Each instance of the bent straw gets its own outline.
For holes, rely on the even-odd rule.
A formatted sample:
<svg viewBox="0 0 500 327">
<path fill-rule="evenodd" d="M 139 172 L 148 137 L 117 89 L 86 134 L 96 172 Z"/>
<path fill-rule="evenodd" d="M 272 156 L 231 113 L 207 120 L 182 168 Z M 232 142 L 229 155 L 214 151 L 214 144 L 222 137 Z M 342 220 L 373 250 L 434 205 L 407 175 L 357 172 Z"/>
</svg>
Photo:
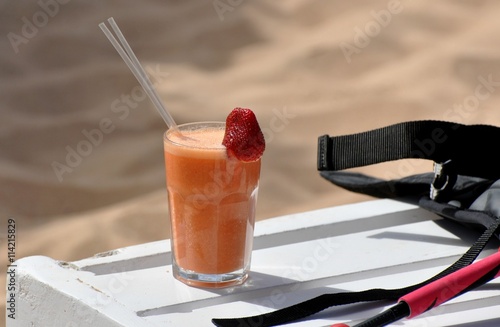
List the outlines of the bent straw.
<svg viewBox="0 0 500 327">
<path fill-rule="evenodd" d="M 177 126 L 174 120 L 162 102 L 148 76 L 126 40 L 118 26 L 115 22 L 113 18 L 109 18 L 108 21 L 121 43 L 119 43 L 109 29 L 104 23 L 100 23 L 99 26 L 104 33 L 130 69 L 138 81 L 144 89 L 159 112 L 169 129 L 177 129 Z"/>
</svg>

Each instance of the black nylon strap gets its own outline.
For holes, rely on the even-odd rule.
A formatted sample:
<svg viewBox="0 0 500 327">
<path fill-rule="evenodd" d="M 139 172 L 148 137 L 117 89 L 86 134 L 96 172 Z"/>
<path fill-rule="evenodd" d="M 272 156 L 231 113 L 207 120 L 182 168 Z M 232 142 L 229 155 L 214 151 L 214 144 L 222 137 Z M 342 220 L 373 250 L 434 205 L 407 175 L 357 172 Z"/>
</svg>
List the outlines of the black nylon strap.
<svg viewBox="0 0 500 327">
<path fill-rule="evenodd" d="M 349 292 L 328 294 L 324 294 L 286 308 L 281 309 L 268 313 L 249 317 L 237 318 L 218 318 L 212 319 L 213 324 L 220 327 L 264 327 L 282 325 L 300 319 L 307 317 L 330 307 L 361 302 L 367 302 L 383 300 L 397 300 L 402 296 L 427 284 L 462 268 L 472 263 L 482 251 L 494 233 L 500 229 L 500 219 L 498 219 L 492 224 L 491 224 L 471 247 L 462 257 L 449 267 L 433 277 L 420 283 L 400 289 L 374 289 L 358 292 Z"/>
<path fill-rule="evenodd" d="M 494 146 L 500 139 L 500 128 L 488 125 L 466 125 L 442 121 L 425 120 L 427 121 L 414 121 L 401 123 L 361 133 L 332 137 L 325 135 L 318 138 L 318 171 L 327 170 L 334 171 L 363 166 L 394 160 L 413 158 L 433 160 L 434 162 L 441 163 L 452 160 L 458 174 L 493 179 L 500 179 L 500 159 Z"/>
</svg>

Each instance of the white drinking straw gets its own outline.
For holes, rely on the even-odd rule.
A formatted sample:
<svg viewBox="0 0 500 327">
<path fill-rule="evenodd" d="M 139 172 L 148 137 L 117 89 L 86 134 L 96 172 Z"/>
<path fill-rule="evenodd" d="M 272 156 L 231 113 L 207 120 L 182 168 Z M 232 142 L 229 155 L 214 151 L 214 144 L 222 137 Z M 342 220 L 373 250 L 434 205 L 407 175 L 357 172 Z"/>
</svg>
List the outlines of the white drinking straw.
<svg viewBox="0 0 500 327">
<path fill-rule="evenodd" d="M 177 130 L 177 126 L 173 118 L 168 111 L 161 100 L 156 91 L 148 76 L 123 35 L 112 17 L 107 20 L 121 43 L 120 44 L 104 23 L 100 23 L 99 26 L 125 62 L 148 95 L 167 125 L 169 129 Z"/>
</svg>

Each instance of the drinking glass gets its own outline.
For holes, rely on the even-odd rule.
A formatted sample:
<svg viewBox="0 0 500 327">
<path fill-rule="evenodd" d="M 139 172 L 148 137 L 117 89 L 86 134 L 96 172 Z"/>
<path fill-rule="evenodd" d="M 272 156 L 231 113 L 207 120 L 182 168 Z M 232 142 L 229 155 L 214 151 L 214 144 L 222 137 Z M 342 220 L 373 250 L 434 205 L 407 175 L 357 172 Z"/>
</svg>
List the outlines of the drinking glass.
<svg viewBox="0 0 500 327">
<path fill-rule="evenodd" d="M 172 231 L 171 238 L 173 274 L 175 278 L 191 286 L 214 288 L 238 285 L 244 283 L 248 276 L 250 267 L 257 196 L 261 164 L 260 160 L 252 162 L 243 162 L 228 156 L 226 149 L 222 144 L 225 127 L 224 122 L 197 122 L 177 126 L 177 130 L 171 129 L 164 133 L 164 149 L 170 220 Z"/>
</svg>

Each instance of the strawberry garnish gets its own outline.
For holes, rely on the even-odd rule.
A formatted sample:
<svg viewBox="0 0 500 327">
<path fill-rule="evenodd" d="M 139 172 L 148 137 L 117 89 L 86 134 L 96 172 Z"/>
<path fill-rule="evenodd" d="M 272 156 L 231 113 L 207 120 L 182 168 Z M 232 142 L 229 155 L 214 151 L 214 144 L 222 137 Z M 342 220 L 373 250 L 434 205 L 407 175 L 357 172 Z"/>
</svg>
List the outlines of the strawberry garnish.
<svg viewBox="0 0 500 327">
<path fill-rule="evenodd" d="M 242 108 L 236 108 L 231 111 L 226 120 L 226 128 L 224 137 L 222 143 L 227 149 L 228 155 L 236 157 L 239 161 L 249 162 L 256 161 L 260 159 L 265 149 L 265 140 L 254 113 L 250 109 Z"/>
</svg>

